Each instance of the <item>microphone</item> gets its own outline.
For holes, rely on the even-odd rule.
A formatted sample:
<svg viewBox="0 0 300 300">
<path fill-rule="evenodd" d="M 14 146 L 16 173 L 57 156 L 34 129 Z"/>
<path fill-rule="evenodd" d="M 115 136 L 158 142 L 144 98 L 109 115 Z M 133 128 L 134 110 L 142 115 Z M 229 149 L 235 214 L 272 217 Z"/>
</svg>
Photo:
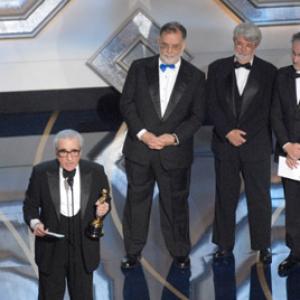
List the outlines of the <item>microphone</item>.
<svg viewBox="0 0 300 300">
<path fill-rule="evenodd" d="M 72 188 L 73 187 L 75 172 L 76 174 L 76 169 L 75 169 L 71 171 L 70 171 L 63 169 L 63 176 L 66 180 L 69 186 Z"/>
</svg>

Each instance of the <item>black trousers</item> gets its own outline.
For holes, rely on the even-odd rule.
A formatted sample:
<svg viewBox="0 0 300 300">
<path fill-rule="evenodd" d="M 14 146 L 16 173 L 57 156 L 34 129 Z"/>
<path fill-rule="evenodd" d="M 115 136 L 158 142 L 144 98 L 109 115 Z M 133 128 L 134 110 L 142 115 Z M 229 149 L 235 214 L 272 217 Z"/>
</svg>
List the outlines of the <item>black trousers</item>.
<svg viewBox="0 0 300 300">
<path fill-rule="evenodd" d="M 300 260 L 300 217 L 299 219 L 300 213 L 300 182 L 286 178 L 282 178 L 283 188 L 284 186 L 285 202 L 285 208 L 286 216 L 285 214 L 286 222 L 286 242 L 287 246 L 291 249 L 292 254 Z"/>
<path fill-rule="evenodd" d="M 231 161 L 226 161 L 215 159 L 216 187 L 215 214 L 213 229 L 213 242 L 224 249 L 233 249 L 235 241 L 236 209 L 239 201 L 241 184 L 241 174 L 244 180 L 245 191 L 247 202 L 249 226 L 250 230 L 251 249 L 258 250 L 270 247 L 271 241 L 271 219 L 272 213 L 270 193 L 270 159 L 256 162 L 244 162 L 239 159 Z"/>
<path fill-rule="evenodd" d="M 51 269 L 46 273 L 39 271 L 39 300 L 63 300 L 65 292 L 66 284 L 67 284 L 70 297 L 71 300 L 93 300 L 93 273 L 87 272 L 84 265 L 81 247 L 80 226 L 80 211 L 76 216 L 69 218 L 61 215 L 60 220 L 60 228 L 59 232 L 65 234 L 65 239 L 57 239 L 55 247 Z"/>
<path fill-rule="evenodd" d="M 128 181 L 127 199 L 124 210 L 123 221 L 123 227 L 125 250 L 128 255 L 140 255 L 147 239 L 151 208 L 155 182 L 157 182 L 159 191 L 160 219 L 162 231 L 167 248 L 170 253 L 173 257 L 189 255 L 190 250 L 189 221 L 188 200 L 190 180 L 190 168 L 183 169 L 169 170 L 164 169 L 160 161 L 159 151 L 153 151 L 151 163 L 147 166 L 126 160 L 126 169 Z"/>
</svg>

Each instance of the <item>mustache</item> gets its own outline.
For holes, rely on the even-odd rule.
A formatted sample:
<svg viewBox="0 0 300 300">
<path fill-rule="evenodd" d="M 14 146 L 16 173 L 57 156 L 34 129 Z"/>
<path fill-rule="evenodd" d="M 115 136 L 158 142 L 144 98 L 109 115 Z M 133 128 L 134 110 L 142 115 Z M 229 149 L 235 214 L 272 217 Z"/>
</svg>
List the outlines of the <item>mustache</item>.
<svg viewBox="0 0 300 300">
<path fill-rule="evenodd" d="M 252 55 L 245 55 L 237 53 L 235 53 L 235 57 L 239 60 L 251 60 L 252 59 Z"/>
</svg>

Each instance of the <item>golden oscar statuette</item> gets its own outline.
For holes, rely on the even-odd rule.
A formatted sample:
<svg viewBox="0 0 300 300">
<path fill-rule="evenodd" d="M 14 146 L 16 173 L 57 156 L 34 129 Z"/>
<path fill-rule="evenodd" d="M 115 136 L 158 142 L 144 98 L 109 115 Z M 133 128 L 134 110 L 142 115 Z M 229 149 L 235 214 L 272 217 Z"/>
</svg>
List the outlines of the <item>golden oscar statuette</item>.
<svg viewBox="0 0 300 300">
<path fill-rule="evenodd" d="M 103 236 L 104 235 L 103 228 L 103 217 L 96 217 L 89 225 L 86 231 L 87 236 L 92 239 L 95 240 L 96 240 Z M 100 198 L 96 201 L 99 201 L 101 205 L 102 204 L 107 201 L 109 197 L 108 192 L 108 190 L 104 189 L 102 189 Z"/>
</svg>

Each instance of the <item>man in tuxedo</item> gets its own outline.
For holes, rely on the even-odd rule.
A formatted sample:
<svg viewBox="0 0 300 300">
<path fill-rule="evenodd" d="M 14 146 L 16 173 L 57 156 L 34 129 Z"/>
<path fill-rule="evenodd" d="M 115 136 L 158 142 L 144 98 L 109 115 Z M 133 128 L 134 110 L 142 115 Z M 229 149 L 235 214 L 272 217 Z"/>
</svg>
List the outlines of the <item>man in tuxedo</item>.
<svg viewBox="0 0 300 300">
<path fill-rule="evenodd" d="M 126 254 L 121 264 L 121 268 L 131 268 L 137 264 L 147 238 L 153 192 L 155 183 L 158 183 L 161 226 L 162 231 L 167 248 L 178 267 L 184 268 L 190 265 L 189 257 L 190 247 L 188 201 L 190 178 L 190 169 L 193 158 L 193 136 L 200 126 L 204 115 L 204 97 L 205 77 L 203 73 L 181 57 L 185 48 L 186 41 L 186 30 L 180 23 L 172 22 L 162 26 L 158 41 L 160 51 L 159 55 L 134 61 L 130 68 L 122 94 L 120 107 L 124 119 L 128 126 L 128 131 L 123 150 L 126 160 L 126 170 L 128 182 L 127 196 L 123 218 L 123 229 Z"/>
<path fill-rule="evenodd" d="M 286 157 L 286 164 L 292 169 L 299 167 L 300 151 L 300 107 L 299 103 L 300 99 L 300 31 L 292 36 L 292 65 L 279 69 L 275 84 L 271 115 L 273 129 L 277 139 L 275 158 L 277 161 L 279 155 Z M 300 264 L 300 222 L 299 218 L 300 212 L 299 200 L 300 194 L 300 182 L 298 181 L 283 177 L 282 180 L 286 203 L 286 243 L 290 250 L 290 254 L 279 266 L 278 271 L 280 276 L 287 276 L 290 270 L 294 267 Z"/>
<path fill-rule="evenodd" d="M 89 224 L 97 216 L 102 217 L 110 210 L 108 201 L 102 204 L 97 201 L 103 188 L 108 191 L 108 182 L 102 166 L 93 162 L 81 159 L 81 155 L 83 140 L 81 135 L 76 131 L 68 129 L 59 132 L 54 139 L 56 155 L 56 160 L 48 161 L 37 165 L 33 168 L 23 207 L 24 219 L 35 235 L 35 258 L 39 272 L 39 300 L 60 300 L 64 298 L 66 279 L 71 300 L 93 299 L 93 272 L 98 266 L 100 258 L 99 240 L 90 239 L 85 232 Z M 50 234 L 54 232 L 64 236 L 56 237 Z"/>
<path fill-rule="evenodd" d="M 261 40 L 261 33 L 258 27 L 250 23 L 242 23 L 235 28 L 233 36 L 234 48 L 234 56 L 217 60 L 209 65 L 207 86 L 208 90 L 208 100 L 209 114 L 214 124 L 212 143 L 212 148 L 215 158 L 216 189 L 215 212 L 213 231 L 213 242 L 219 246 L 214 255 L 215 259 L 231 256 L 235 241 L 235 214 L 240 194 L 241 184 L 241 174 L 243 178 L 248 210 L 251 244 L 251 249 L 260 251 L 260 262 L 271 263 L 271 254 L 269 249 L 271 242 L 271 202 L 269 190 L 270 186 L 270 158 L 272 147 L 269 117 L 273 84 L 276 72 L 275 66 L 255 56 L 255 51 Z"/>
</svg>

